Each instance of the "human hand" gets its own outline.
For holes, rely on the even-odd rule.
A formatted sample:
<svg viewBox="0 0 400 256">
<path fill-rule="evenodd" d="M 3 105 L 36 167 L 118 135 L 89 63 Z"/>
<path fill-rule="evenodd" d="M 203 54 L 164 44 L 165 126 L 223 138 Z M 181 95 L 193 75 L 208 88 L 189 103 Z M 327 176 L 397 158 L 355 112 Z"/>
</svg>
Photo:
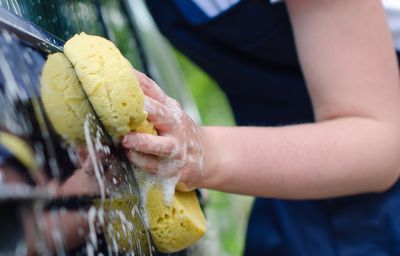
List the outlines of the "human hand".
<svg viewBox="0 0 400 256">
<path fill-rule="evenodd" d="M 141 87 L 145 95 L 145 100 L 144 107 L 148 114 L 148 119 L 154 126 L 158 132 L 158 136 L 154 135 L 132 132 L 122 138 L 122 144 L 125 148 L 128 159 L 137 167 L 162 178 L 179 177 L 180 182 L 177 187 L 178 190 L 188 191 L 195 189 L 202 177 L 204 156 L 204 152 L 201 137 L 201 128 L 197 126 L 189 116 L 182 109 L 179 103 L 165 94 L 154 81 L 141 72 L 135 71 Z"/>
</svg>

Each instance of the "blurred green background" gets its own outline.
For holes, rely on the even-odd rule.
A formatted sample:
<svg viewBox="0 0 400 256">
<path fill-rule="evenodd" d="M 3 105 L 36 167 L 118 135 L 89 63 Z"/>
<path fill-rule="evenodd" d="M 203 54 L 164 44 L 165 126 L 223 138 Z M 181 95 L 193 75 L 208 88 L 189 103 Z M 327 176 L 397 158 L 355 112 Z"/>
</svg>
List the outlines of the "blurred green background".
<svg viewBox="0 0 400 256">
<path fill-rule="evenodd" d="M 208 255 L 222 255 L 235 256 L 242 255 L 244 246 L 248 215 L 253 201 L 253 197 L 230 194 L 211 190 L 207 190 L 206 210 L 205 210 L 209 226 L 209 230 L 205 238 L 204 244 L 207 248 Z M 229 103 L 224 93 L 219 88 L 215 82 L 183 55 L 176 51 L 177 57 L 191 92 L 198 106 L 204 126 L 235 126 L 235 121 Z"/>
</svg>

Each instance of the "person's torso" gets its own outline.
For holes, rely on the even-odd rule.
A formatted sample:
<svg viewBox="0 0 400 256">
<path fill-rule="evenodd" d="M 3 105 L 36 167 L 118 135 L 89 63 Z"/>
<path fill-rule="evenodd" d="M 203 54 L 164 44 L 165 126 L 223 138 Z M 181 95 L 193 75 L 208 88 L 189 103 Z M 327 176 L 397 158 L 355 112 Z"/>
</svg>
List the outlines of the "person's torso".
<svg viewBox="0 0 400 256">
<path fill-rule="evenodd" d="M 189 9 L 195 7 L 202 11 L 204 7 L 196 5 L 195 1 L 163 0 L 147 0 L 148 5 L 161 31 L 178 49 L 189 57 L 215 79 L 227 95 L 231 103 L 237 123 L 241 125 L 268 125 L 273 126 L 314 121 L 311 105 L 296 53 L 291 27 L 284 4 L 258 0 L 236 1 L 223 1 L 233 3 L 227 8 L 221 8 L 221 12 L 213 13 L 212 18 L 200 13 L 197 17 L 193 16 L 197 9 Z M 333 199 L 293 201 L 286 200 L 256 199 L 249 222 L 245 255 L 400 255 L 400 182 L 385 193 L 363 195 Z M 190 8 L 179 3 L 193 4 Z"/>
</svg>

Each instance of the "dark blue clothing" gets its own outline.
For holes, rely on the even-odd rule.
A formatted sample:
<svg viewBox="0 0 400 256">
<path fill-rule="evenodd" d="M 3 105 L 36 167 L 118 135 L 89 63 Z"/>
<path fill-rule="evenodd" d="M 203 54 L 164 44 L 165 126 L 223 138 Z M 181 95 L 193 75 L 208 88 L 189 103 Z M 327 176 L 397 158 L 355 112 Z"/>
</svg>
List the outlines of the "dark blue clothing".
<svg viewBox="0 0 400 256">
<path fill-rule="evenodd" d="M 237 123 L 243 125 L 273 126 L 314 121 L 311 105 L 299 64 L 287 12 L 284 4 L 271 5 L 268 1 L 248 0 L 242 1 L 220 15 L 205 22 L 190 19 L 182 6 L 176 4 L 177 0 L 147 0 L 148 6 L 161 31 L 171 42 L 174 46 L 190 58 L 216 80 L 220 86 L 226 93 L 232 106 Z M 400 184 L 399 182 L 387 192 L 323 200 L 303 200 L 295 201 L 260 198 L 256 199 L 249 221 L 245 254 L 252 255 L 400 255 Z"/>
</svg>

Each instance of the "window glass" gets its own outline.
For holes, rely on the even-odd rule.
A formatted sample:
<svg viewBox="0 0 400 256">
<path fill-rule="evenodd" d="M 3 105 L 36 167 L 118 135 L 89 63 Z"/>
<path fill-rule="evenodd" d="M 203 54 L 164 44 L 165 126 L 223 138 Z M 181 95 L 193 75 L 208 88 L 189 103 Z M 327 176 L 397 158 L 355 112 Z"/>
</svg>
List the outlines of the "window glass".
<svg viewBox="0 0 400 256">
<path fill-rule="evenodd" d="M 142 59 L 140 55 L 140 50 L 137 39 L 134 33 L 133 28 L 130 24 L 126 16 L 123 8 L 120 1 L 101 0 L 101 12 L 104 22 L 106 30 L 107 35 L 110 40 L 114 42 L 123 55 L 129 60 L 136 69 L 140 70 L 144 70 Z"/>
<path fill-rule="evenodd" d="M 64 40 L 66 40 L 75 34 L 84 31 L 89 34 L 98 35 L 104 35 L 101 21 L 98 14 L 98 8 L 94 2 L 95 1 L 81 0 L 70 0 L 66 1 L 52 0 L 0 0 L 0 6 L 19 16 L 23 17 L 56 36 Z"/>
<path fill-rule="evenodd" d="M 112 0 L 91 1 L 87 0 L 71 0 L 67 1 L 51 0 L 0 0 L 0 6 L 19 16 L 23 17 L 40 27 L 63 40 L 67 40 L 76 33 L 84 32 L 88 34 L 104 36 L 108 38 L 115 43 L 123 54 L 133 65 L 136 69 L 143 70 L 143 65 L 137 43 L 137 39 L 134 34 L 120 1 Z"/>
</svg>

